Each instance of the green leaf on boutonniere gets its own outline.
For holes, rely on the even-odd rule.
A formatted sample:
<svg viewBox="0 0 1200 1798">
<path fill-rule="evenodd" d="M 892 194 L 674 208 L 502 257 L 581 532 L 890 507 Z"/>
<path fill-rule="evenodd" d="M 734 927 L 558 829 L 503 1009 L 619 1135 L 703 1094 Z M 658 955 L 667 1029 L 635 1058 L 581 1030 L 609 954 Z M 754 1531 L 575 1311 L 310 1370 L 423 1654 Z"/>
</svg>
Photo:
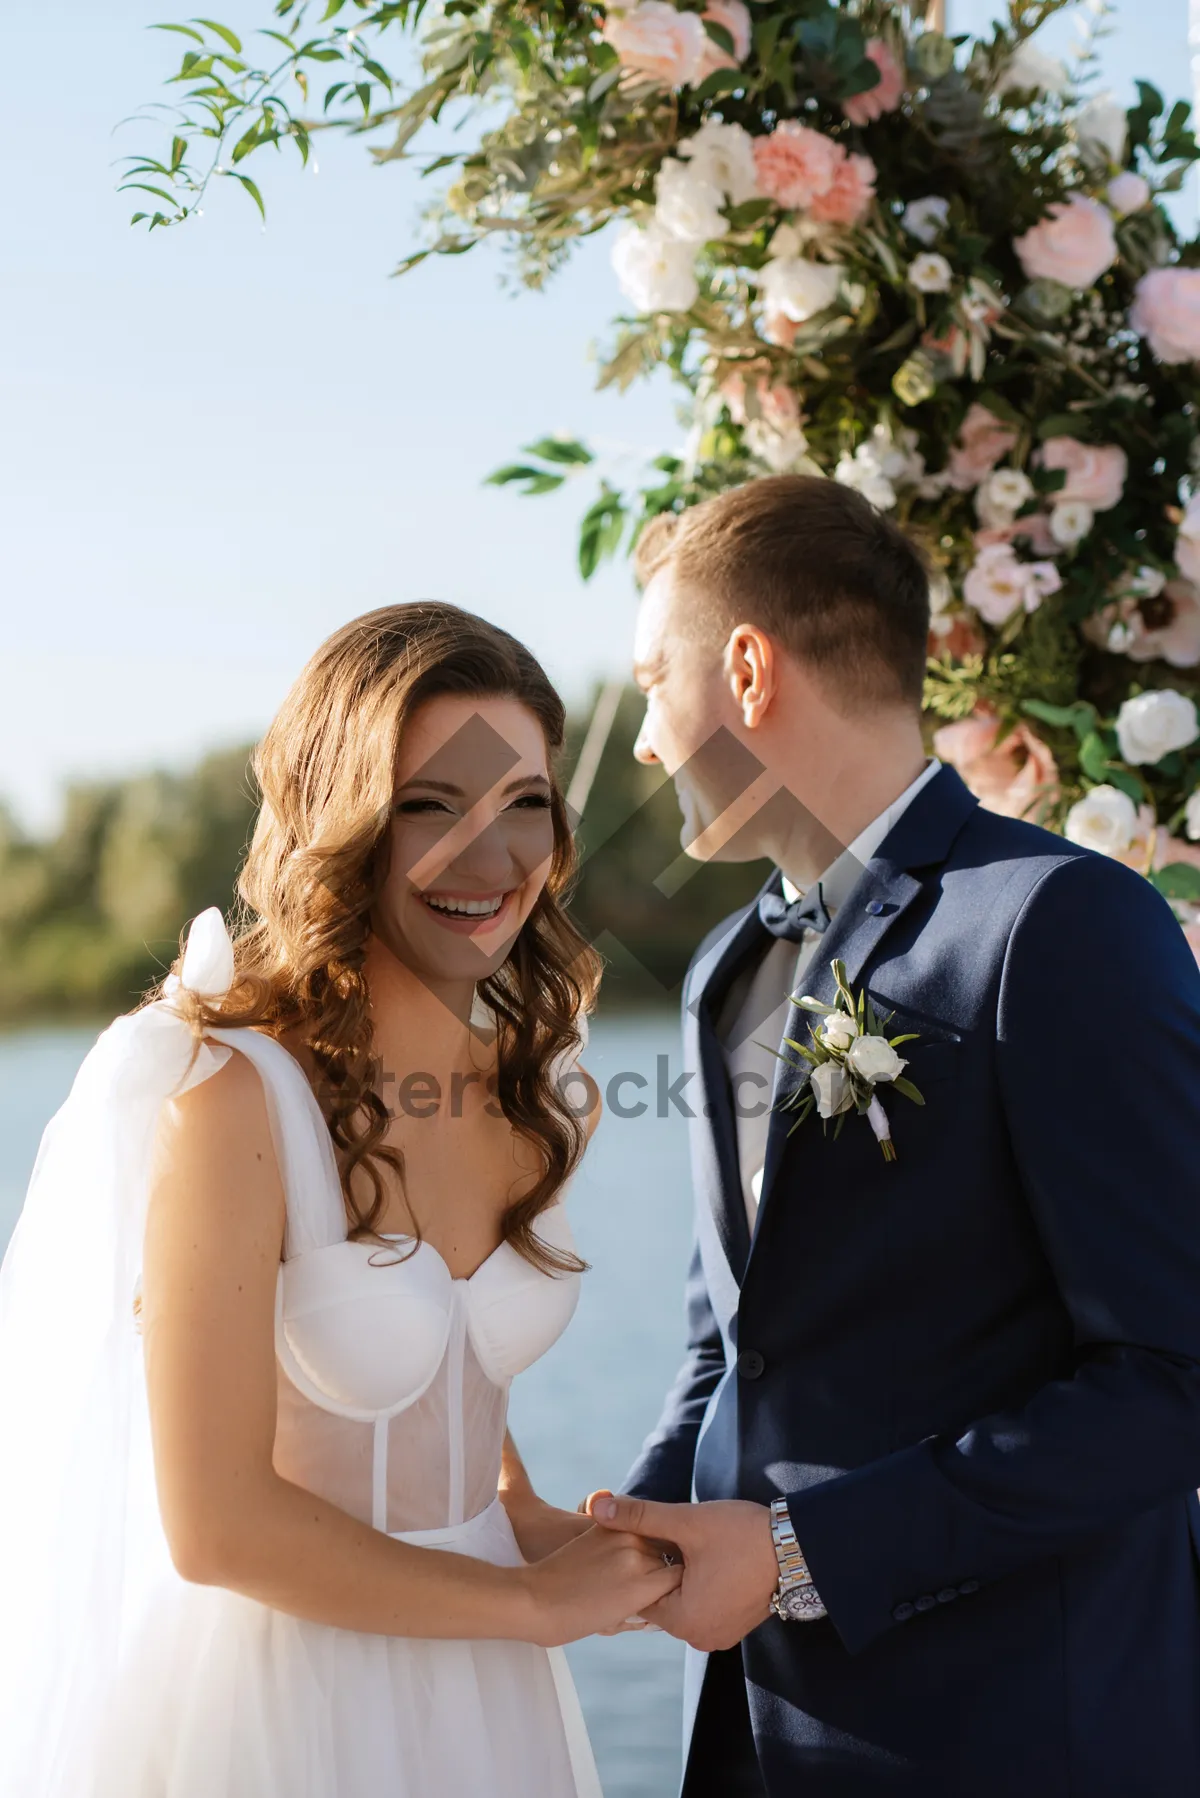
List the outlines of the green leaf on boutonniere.
<svg viewBox="0 0 1200 1798">
<path fill-rule="evenodd" d="M 902 1034 L 889 1039 L 890 1046 L 895 1048 L 902 1044 L 918 1039 L 920 1033 L 914 1032 Z"/>
<path fill-rule="evenodd" d="M 783 1038 L 785 1045 L 793 1050 L 815 1066 L 822 1058 L 812 1049 L 790 1038 Z"/>
<path fill-rule="evenodd" d="M 797 1007 L 824 1016 L 837 1009 L 810 997 L 798 998 L 791 996 L 789 1002 Z"/>
<path fill-rule="evenodd" d="M 902 1077 L 897 1077 L 890 1083 L 894 1088 L 913 1102 L 921 1106 L 925 1105 L 925 1100 L 917 1087 L 910 1081 Z"/>
</svg>

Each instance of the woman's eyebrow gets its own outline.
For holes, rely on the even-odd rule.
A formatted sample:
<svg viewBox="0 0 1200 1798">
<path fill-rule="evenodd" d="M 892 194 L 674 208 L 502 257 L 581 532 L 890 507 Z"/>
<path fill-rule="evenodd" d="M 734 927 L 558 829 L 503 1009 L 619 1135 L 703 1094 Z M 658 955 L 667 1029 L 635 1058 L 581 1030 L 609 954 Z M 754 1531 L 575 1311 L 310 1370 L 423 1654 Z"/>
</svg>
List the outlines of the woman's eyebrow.
<svg viewBox="0 0 1200 1798">
<path fill-rule="evenodd" d="M 400 792 L 407 792 L 414 788 L 420 788 L 459 798 L 465 797 L 464 789 L 452 783 L 417 774 L 401 786 Z M 539 774 L 529 774 L 514 778 L 501 791 L 506 795 L 523 788 L 538 787 L 548 790 L 550 784 L 546 776 Z"/>
</svg>

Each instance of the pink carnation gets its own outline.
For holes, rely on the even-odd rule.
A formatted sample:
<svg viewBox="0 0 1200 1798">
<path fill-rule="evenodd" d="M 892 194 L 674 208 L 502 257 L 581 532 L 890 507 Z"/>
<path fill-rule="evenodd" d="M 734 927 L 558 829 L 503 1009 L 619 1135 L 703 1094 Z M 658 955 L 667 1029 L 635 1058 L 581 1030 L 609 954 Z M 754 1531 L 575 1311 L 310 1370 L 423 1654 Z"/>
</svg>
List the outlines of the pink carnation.
<svg viewBox="0 0 1200 1798">
<path fill-rule="evenodd" d="M 1064 487 L 1051 497 L 1054 503 L 1065 500 L 1083 502 L 1096 511 L 1109 510 L 1121 501 L 1128 472 L 1128 461 L 1125 452 L 1117 445 L 1090 446 L 1068 436 L 1047 439 L 1042 448 L 1042 460 L 1045 467 L 1054 471 L 1065 471 L 1067 478 Z"/>
<path fill-rule="evenodd" d="M 748 9 L 742 0 L 711 0 L 701 18 L 725 29 L 733 40 L 733 55 L 728 53 L 706 34 L 699 68 L 696 77 L 697 84 L 717 70 L 741 66 L 749 54 L 751 43 L 751 21 Z"/>
<path fill-rule="evenodd" d="M 1174 364 L 1200 360 L 1200 269 L 1171 267 L 1151 270 L 1138 281 L 1130 317 L 1132 329 L 1147 341 L 1154 355 L 1161 363 Z"/>
<path fill-rule="evenodd" d="M 876 173 L 875 164 L 866 155 L 854 154 L 845 157 L 836 170 L 832 185 L 827 192 L 816 197 L 809 208 L 810 217 L 819 222 L 840 225 L 854 225 L 861 221 L 873 202 Z"/>
<path fill-rule="evenodd" d="M 871 39 L 866 46 L 866 54 L 879 70 L 880 78 L 876 86 L 842 101 L 842 109 L 847 119 L 856 126 L 862 126 L 897 108 L 903 95 L 905 84 L 903 69 L 887 45 L 881 39 Z"/>
<path fill-rule="evenodd" d="M 754 138 L 753 149 L 760 193 L 786 209 L 808 209 L 816 198 L 830 192 L 846 153 L 832 139 L 794 120 L 784 120 L 768 135 Z"/>
<path fill-rule="evenodd" d="M 1009 426 L 1003 423 L 983 404 L 976 402 L 971 405 L 961 425 L 958 438 L 950 456 L 947 471 L 950 485 L 960 491 L 970 491 L 980 484 L 1017 442 L 1017 433 Z"/>
<path fill-rule="evenodd" d="M 1058 796 L 1058 767 L 1047 745 L 1023 722 L 997 743 L 1001 728 L 996 715 L 982 708 L 966 719 L 941 727 L 933 736 L 934 754 L 958 770 L 967 785 L 986 809 L 1007 817 L 1022 818 L 1038 813 Z"/>
<path fill-rule="evenodd" d="M 1116 260 L 1118 254 L 1111 212 L 1098 201 L 1078 194 L 1067 201 L 1052 203 L 1046 217 L 1013 243 L 1027 279 L 1051 279 L 1075 290 L 1090 288 Z"/>
<path fill-rule="evenodd" d="M 616 51 L 622 66 L 674 89 L 693 84 L 697 78 L 708 40 L 699 15 L 693 12 L 680 12 L 666 0 L 643 0 L 630 12 L 613 12 L 606 19 L 602 34 Z"/>
</svg>

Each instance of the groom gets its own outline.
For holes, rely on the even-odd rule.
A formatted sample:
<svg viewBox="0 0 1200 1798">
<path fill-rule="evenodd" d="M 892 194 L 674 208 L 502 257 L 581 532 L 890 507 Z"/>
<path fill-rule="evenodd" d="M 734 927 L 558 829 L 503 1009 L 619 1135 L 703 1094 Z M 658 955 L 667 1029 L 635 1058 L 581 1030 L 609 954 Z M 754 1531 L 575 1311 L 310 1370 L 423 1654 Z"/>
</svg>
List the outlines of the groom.
<svg viewBox="0 0 1200 1798">
<path fill-rule="evenodd" d="M 762 479 L 652 527 L 643 540 L 636 672 L 648 705 L 636 753 L 676 776 L 690 853 L 775 864 L 758 901 L 703 942 L 684 986 L 685 1065 L 699 1072 L 692 1142 L 697 1207 L 686 1360 L 625 1490 L 591 1500 L 595 1519 L 678 1544 L 686 1578 L 652 1619 L 691 1644 L 686 1798 L 1197 1798 L 1200 1772 L 1200 974 L 1169 907 L 1140 875 L 1031 826 L 983 811 L 953 771 L 926 760 L 918 727 L 929 607 L 925 569 L 903 534 L 853 492 L 826 480 Z M 898 1157 L 888 1162 L 867 1119 L 851 1111 L 838 1131 L 787 1106 L 807 1078 L 782 1036 L 807 1044 L 817 1015 L 787 1005 L 789 992 L 834 1001 L 833 958 L 898 1036 L 920 1107 L 883 1079 L 876 1087 Z"/>
</svg>

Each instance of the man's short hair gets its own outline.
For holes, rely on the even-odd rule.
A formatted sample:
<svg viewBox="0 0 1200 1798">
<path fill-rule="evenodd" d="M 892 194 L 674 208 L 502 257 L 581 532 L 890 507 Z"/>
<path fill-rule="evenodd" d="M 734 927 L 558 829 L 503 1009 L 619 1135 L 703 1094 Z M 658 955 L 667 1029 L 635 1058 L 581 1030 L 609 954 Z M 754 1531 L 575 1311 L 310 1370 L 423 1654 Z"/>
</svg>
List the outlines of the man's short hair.
<svg viewBox="0 0 1200 1798">
<path fill-rule="evenodd" d="M 644 528 L 635 551 L 635 574 L 643 586 L 667 563 L 701 609 L 700 623 L 721 641 L 734 623 L 753 623 L 777 638 L 796 657 L 818 670 L 856 706 L 866 702 L 922 704 L 929 624 L 929 575 L 922 553 L 897 526 L 854 490 L 822 477 L 785 475 L 761 478 L 711 498 L 679 515 L 659 515 Z"/>
</svg>

